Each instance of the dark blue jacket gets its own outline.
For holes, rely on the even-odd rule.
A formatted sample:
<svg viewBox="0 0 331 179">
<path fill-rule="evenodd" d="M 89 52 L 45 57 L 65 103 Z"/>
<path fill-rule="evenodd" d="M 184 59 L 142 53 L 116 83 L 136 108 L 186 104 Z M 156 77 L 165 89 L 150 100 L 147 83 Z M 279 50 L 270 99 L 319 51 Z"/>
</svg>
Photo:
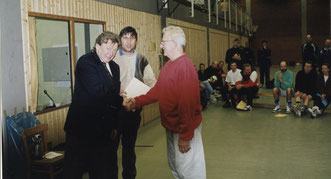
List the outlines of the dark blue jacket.
<svg viewBox="0 0 331 179">
<path fill-rule="evenodd" d="M 73 136 L 82 137 L 93 140 L 94 139 L 100 139 L 109 137 L 112 130 L 117 127 L 117 114 L 121 107 L 123 99 L 120 95 L 120 74 L 119 67 L 115 62 L 111 61 L 109 63 L 113 77 L 111 79 L 103 64 L 96 53 L 97 52 L 92 51 L 79 58 L 75 71 L 75 82 L 73 98 L 67 116 L 64 129 L 68 133 Z"/>
</svg>

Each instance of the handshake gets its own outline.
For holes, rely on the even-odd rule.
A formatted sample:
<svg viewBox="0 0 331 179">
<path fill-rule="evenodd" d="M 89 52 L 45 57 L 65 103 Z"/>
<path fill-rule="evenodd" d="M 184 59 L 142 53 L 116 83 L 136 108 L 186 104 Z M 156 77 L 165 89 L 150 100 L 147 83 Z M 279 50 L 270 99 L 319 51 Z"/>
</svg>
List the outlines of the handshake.
<svg viewBox="0 0 331 179">
<path fill-rule="evenodd" d="M 134 106 L 135 108 L 135 99 L 133 98 L 127 98 L 126 93 L 125 91 L 121 91 L 120 93 L 120 97 L 121 96 L 123 97 L 123 101 L 122 105 L 125 109 L 127 111 L 133 111 L 135 110 Z"/>
<path fill-rule="evenodd" d="M 122 105 L 125 109 L 127 111 L 134 111 L 135 109 L 135 100 L 136 99 L 132 98 L 123 97 L 123 101 Z"/>
</svg>

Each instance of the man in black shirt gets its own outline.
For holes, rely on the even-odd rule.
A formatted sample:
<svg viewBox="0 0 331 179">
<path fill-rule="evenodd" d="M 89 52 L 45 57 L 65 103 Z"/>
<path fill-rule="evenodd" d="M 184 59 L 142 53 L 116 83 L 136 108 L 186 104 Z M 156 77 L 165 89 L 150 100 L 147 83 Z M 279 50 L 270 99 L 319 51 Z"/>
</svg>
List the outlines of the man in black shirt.
<svg viewBox="0 0 331 179">
<path fill-rule="evenodd" d="M 240 42 L 239 39 L 235 39 L 233 42 L 233 47 L 227 50 L 226 55 L 225 61 L 228 65 L 228 70 L 230 70 L 230 65 L 232 61 L 235 61 L 237 65 L 238 69 L 242 69 L 242 64 L 243 66 L 242 60 L 242 56 L 245 56 L 242 54 L 242 50 L 239 46 Z"/>
<path fill-rule="evenodd" d="M 320 50 L 319 56 L 318 67 L 320 68 L 322 64 L 325 64 L 326 63 L 330 65 L 331 63 L 331 41 L 330 39 L 326 39 L 325 41 L 324 48 Z"/>
<path fill-rule="evenodd" d="M 297 74 L 296 76 L 295 91 L 295 97 L 296 103 L 293 108 L 297 116 L 301 117 L 301 113 L 305 111 L 306 110 L 308 105 L 312 98 L 312 97 L 316 92 L 316 86 L 317 74 L 315 70 L 312 65 L 312 61 L 306 61 L 304 65 L 304 70 L 300 70 Z M 303 105 L 301 105 L 301 98 L 303 101 Z"/>
<path fill-rule="evenodd" d="M 314 43 L 312 42 L 312 38 L 310 34 L 307 34 L 306 39 L 306 44 L 305 42 L 302 46 L 302 65 L 303 69 L 306 61 L 311 61 L 313 64 L 314 69 L 317 65 L 317 60 L 319 52 L 318 46 Z"/>
<path fill-rule="evenodd" d="M 268 83 L 270 80 L 270 71 L 271 61 L 270 57 L 271 55 L 271 51 L 268 45 L 267 41 L 264 40 L 263 39 L 261 48 L 257 51 L 258 59 L 258 63 L 260 71 L 260 87 L 263 87 L 263 85 Z"/>
</svg>

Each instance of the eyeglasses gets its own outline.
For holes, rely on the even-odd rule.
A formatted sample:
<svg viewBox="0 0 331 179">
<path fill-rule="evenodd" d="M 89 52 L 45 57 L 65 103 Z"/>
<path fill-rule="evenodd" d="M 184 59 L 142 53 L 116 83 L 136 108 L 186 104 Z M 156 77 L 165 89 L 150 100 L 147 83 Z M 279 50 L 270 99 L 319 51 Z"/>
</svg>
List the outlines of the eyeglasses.
<svg viewBox="0 0 331 179">
<path fill-rule="evenodd" d="M 163 40 L 162 39 L 161 44 L 163 44 L 167 42 L 174 41 L 172 40 Z"/>
</svg>

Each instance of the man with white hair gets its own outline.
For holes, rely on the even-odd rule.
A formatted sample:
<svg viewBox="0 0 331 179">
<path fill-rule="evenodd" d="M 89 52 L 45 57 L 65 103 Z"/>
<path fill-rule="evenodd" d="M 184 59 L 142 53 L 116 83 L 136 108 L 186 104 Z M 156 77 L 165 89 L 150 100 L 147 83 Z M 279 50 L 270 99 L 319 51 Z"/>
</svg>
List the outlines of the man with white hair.
<svg viewBox="0 0 331 179">
<path fill-rule="evenodd" d="M 176 179 L 206 179 L 206 172 L 203 145 L 201 135 L 201 125 L 202 117 L 201 112 L 199 83 L 198 76 L 191 61 L 184 52 L 184 48 L 186 43 L 186 38 L 183 31 L 180 27 L 170 26 L 163 29 L 163 36 L 160 47 L 163 49 L 164 55 L 170 59 L 161 70 L 157 81 L 155 85 L 147 94 L 131 99 L 133 104 L 133 108 L 139 109 L 146 105 L 159 101 L 159 106 L 162 124 L 166 129 L 168 160 L 171 171 Z"/>
</svg>

